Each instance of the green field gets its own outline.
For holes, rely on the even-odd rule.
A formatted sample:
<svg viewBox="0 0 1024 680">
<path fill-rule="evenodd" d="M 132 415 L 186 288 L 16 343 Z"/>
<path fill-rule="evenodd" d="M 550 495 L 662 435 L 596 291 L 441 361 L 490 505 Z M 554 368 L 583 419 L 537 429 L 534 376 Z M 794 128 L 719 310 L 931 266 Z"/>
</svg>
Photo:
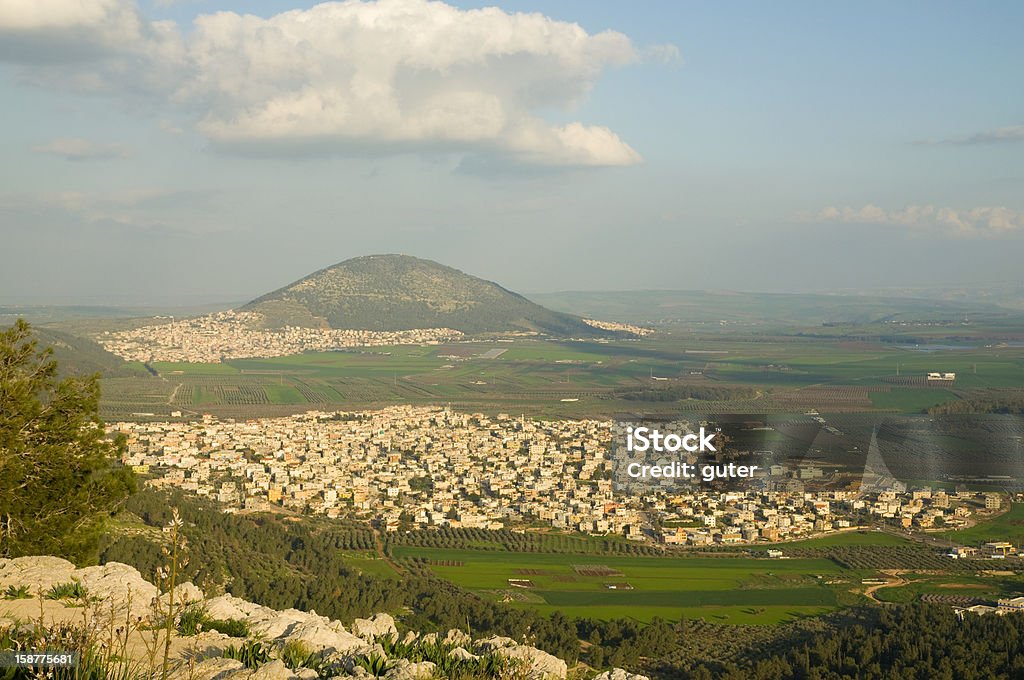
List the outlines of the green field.
<svg viewBox="0 0 1024 680">
<path fill-rule="evenodd" d="M 903 603 L 916 601 L 927 595 L 937 596 L 941 598 L 974 598 L 991 601 L 999 598 L 1016 596 L 1024 592 L 1024 579 L 1019 574 L 1014 576 L 998 575 L 969 576 L 960 574 L 954 575 L 943 575 L 910 573 L 901 575 L 908 583 L 905 585 L 882 588 L 876 591 L 876 597 L 883 602 L 899 602 Z"/>
<path fill-rule="evenodd" d="M 910 540 L 902 537 L 879 531 L 846 531 L 816 538 L 770 545 L 758 545 L 750 546 L 750 550 L 765 551 L 772 548 L 785 550 L 787 548 L 823 548 L 839 546 L 903 546 L 911 544 Z"/>
<path fill-rule="evenodd" d="M 1017 545 L 1024 543 L 1024 503 L 1013 503 L 1008 511 L 991 520 L 982 522 L 970 528 L 937 534 L 961 545 L 976 546 L 982 543 L 994 541 L 1008 541 Z"/>
<path fill-rule="evenodd" d="M 1008 389 L 1024 387 L 1024 348 L 984 347 L 926 352 L 875 343 L 853 343 L 816 338 L 766 338 L 753 342 L 748 339 L 664 335 L 639 340 L 608 342 L 578 342 L 519 339 L 512 342 L 472 342 L 443 345 L 378 347 L 349 351 L 313 353 L 278 358 L 233 360 L 218 364 L 156 363 L 152 367 L 168 387 L 156 389 L 164 394 L 180 384 L 173 400 L 164 399 L 163 411 L 177 409 L 228 415 L 277 415 L 284 409 L 375 407 L 390 403 L 445 404 L 468 410 L 527 412 L 542 417 L 609 416 L 623 411 L 676 412 L 682 409 L 706 412 L 802 412 L 812 408 L 823 412 L 921 412 L 928 407 L 965 397 L 976 398 L 990 388 Z M 637 399 L 628 395 L 677 387 L 701 390 L 740 388 L 749 393 L 723 401 Z M 153 377 L 108 380 L 105 398 L 117 413 L 150 409 L 130 408 L 131 394 L 153 392 Z M 921 377 L 928 371 L 955 371 L 959 377 L 949 389 L 895 383 L 898 365 L 900 377 Z M 498 357 L 487 356 L 494 350 L 504 350 Z"/>
<path fill-rule="evenodd" d="M 837 608 L 837 581 L 856 581 L 860 577 L 825 559 L 774 560 L 738 557 L 636 557 L 526 553 L 399 547 L 394 550 L 396 558 L 427 558 L 435 574 L 491 599 L 509 600 L 517 606 L 534 607 L 547 612 L 560 611 L 567 615 L 602 619 L 627 618 L 648 621 L 655 617 L 678 621 L 681 616 L 731 623 L 772 624 Z M 529 580 L 529 586 L 522 588 L 510 585 L 509 579 Z"/>
</svg>

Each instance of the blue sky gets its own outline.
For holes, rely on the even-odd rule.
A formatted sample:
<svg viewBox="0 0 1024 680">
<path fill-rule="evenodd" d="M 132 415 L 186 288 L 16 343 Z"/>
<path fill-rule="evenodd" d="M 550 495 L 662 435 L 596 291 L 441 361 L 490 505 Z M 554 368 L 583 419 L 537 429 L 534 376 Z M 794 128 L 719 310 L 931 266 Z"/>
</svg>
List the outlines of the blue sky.
<svg viewBox="0 0 1024 680">
<path fill-rule="evenodd" d="M 1024 47 L 1018 37 L 1024 14 L 1021 3 L 862 3 L 505 2 L 498 12 L 476 13 L 488 3 L 431 4 L 415 0 L 323 6 L 300 2 L 3 0 L 0 4 L 0 88 L 7 123 L 0 134 L 0 223 L 7 256 L 0 274 L 0 301 L 175 303 L 245 300 L 334 262 L 369 253 L 399 252 L 428 257 L 521 291 L 648 288 L 782 290 L 1018 284 L 1024 236 Z"/>
</svg>

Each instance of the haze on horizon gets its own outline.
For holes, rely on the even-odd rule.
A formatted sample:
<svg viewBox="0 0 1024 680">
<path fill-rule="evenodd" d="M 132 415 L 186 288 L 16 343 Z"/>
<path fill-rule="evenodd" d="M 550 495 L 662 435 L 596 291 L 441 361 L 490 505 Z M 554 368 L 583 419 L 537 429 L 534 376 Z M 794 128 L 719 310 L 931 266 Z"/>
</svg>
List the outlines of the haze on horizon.
<svg viewBox="0 0 1024 680">
<path fill-rule="evenodd" d="M 521 292 L 646 289 L 823 290 L 898 287 L 1020 285 L 1024 232 L 1024 46 L 1019 38 L 1024 5 L 1007 1 L 976 5 L 924 2 L 734 4 L 510 1 L 497 3 L 390 0 L 319 3 L 297 0 L 0 0 L 0 92 L 7 120 L 0 134 L 1 303 L 172 304 L 247 300 L 342 260 L 373 253 L 403 253 L 432 259 Z"/>
</svg>

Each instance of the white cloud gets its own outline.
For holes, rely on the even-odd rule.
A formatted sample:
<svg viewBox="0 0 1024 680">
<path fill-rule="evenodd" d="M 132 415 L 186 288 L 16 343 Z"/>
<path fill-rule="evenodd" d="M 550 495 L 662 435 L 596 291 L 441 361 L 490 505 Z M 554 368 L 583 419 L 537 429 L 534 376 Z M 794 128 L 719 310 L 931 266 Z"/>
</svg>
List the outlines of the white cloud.
<svg viewBox="0 0 1024 680">
<path fill-rule="evenodd" d="M 1020 142 L 1024 140 L 1024 125 L 1011 125 L 978 132 L 967 136 L 955 137 L 938 140 L 926 140 L 917 143 L 923 145 L 975 145 Z"/>
<path fill-rule="evenodd" d="M 71 161 L 102 160 L 127 157 L 128 153 L 127 148 L 119 144 L 109 144 L 92 142 L 79 138 L 55 138 L 44 144 L 35 146 L 31 149 L 36 153 L 54 155 L 59 156 Z"/>
<path fill-rule="evenodd" d="M 679 48 L 675 45 L 671 44 L 657 44 L 648 46 L 644 50 L 644 55 L 646 60 L 673 65 L 681 65 L 683 61 Z"/>
<path fill-rule="evenodd" d="M 971 209 L 957 209 L 927 205 L 910 205 L 900 209 L 886 210 L 875 205 L 869 204 L 857 209 L 850 207 L 827 207 L 814 214 L 805 217 L 808 221 L 833 223 L 890 225 L 924 230 L 944 232 L 954 236 L 971 237 L 1004 235 L 1024 229 L 1024 213 L 1004 207 L 979 207 Z"/>
<path fill-rule="evenodd" d="M 30 63 L 38 80 L 88 89 L 156 96 L 195 117 L 197 130 L 217 146 L 255 153 L 430 151 L 481 152 L 527 164 L 581 166 L 630 165 L 641 157 L 609 128 L 576 122 L 556 126 L 542 119 L 539 110 L 571 110 L 583 101 L 605 68 L 637 62 L 640 54 L 625 35 L 612 31 L 590 34 L 579 26 L 537 14 L 511 14 L 497 8 L 463 10 L 429 0 L 394 0 L 330 2 L 265 18 L 226 11 L 199 15 L 185 36 L 172 23 L 143 21 L 131 0 L 0 0 L 0 38 L 17 32 L 25 59 L 14 49 L 0 51 L 0 59 Z M 39 54 L 49 48 L 52 62 L 76 41 L 86 41 L 101 63 L 84 68 L 41 66 Z M 657 46 L 653 53 L 660 59 L 678 59 L 674 46 Z M 52 39 L 56 30 L 69 41 L 57 46 Z"/>
<path fill-rule="evenodd" d="M 136 44 L 142 39 L 146 26 L 133 2 L 122 0 L 0 0 L 0 59 L 30 62 L 61 62 L 100 54 L 119 44 L 125 47 Z"/>
</svg>

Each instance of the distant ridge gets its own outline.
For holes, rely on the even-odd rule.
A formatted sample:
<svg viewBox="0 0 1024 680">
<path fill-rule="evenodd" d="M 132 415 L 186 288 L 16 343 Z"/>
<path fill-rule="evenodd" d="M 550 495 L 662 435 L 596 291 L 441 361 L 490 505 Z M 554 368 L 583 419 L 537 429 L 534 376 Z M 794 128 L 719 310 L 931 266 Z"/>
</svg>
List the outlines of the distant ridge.
<svg viewBox="0 0 1024 680">
<path fill-rule="evenodd" d="M 357 257 L 320 270 L 289 285 L 255 299 L 243 307 L 242 311 L 262 313 L 268 328 L 279 328 L 285 325 L 385 331 L 445 327 L 471 334 L 511 332 L 532 332 L 565 337 L 589 337 L 609 334 L 587 324 L 579 317 L 547 309 L 490 281 L 475 277 L 433 261 L 405 255 L 387 254 Z"/>
<path fill-rule="evenodd" d="M 107 351 L 100 345 L 92 340 L 50 328 L 32 327 L 40 346 L 52 348 L 61 374 L 82 376 L 97 373 L 105 377 L 122 377 L 140 375 L 139 371 L 133 371 L 123 359 Z"/>
</svg>

